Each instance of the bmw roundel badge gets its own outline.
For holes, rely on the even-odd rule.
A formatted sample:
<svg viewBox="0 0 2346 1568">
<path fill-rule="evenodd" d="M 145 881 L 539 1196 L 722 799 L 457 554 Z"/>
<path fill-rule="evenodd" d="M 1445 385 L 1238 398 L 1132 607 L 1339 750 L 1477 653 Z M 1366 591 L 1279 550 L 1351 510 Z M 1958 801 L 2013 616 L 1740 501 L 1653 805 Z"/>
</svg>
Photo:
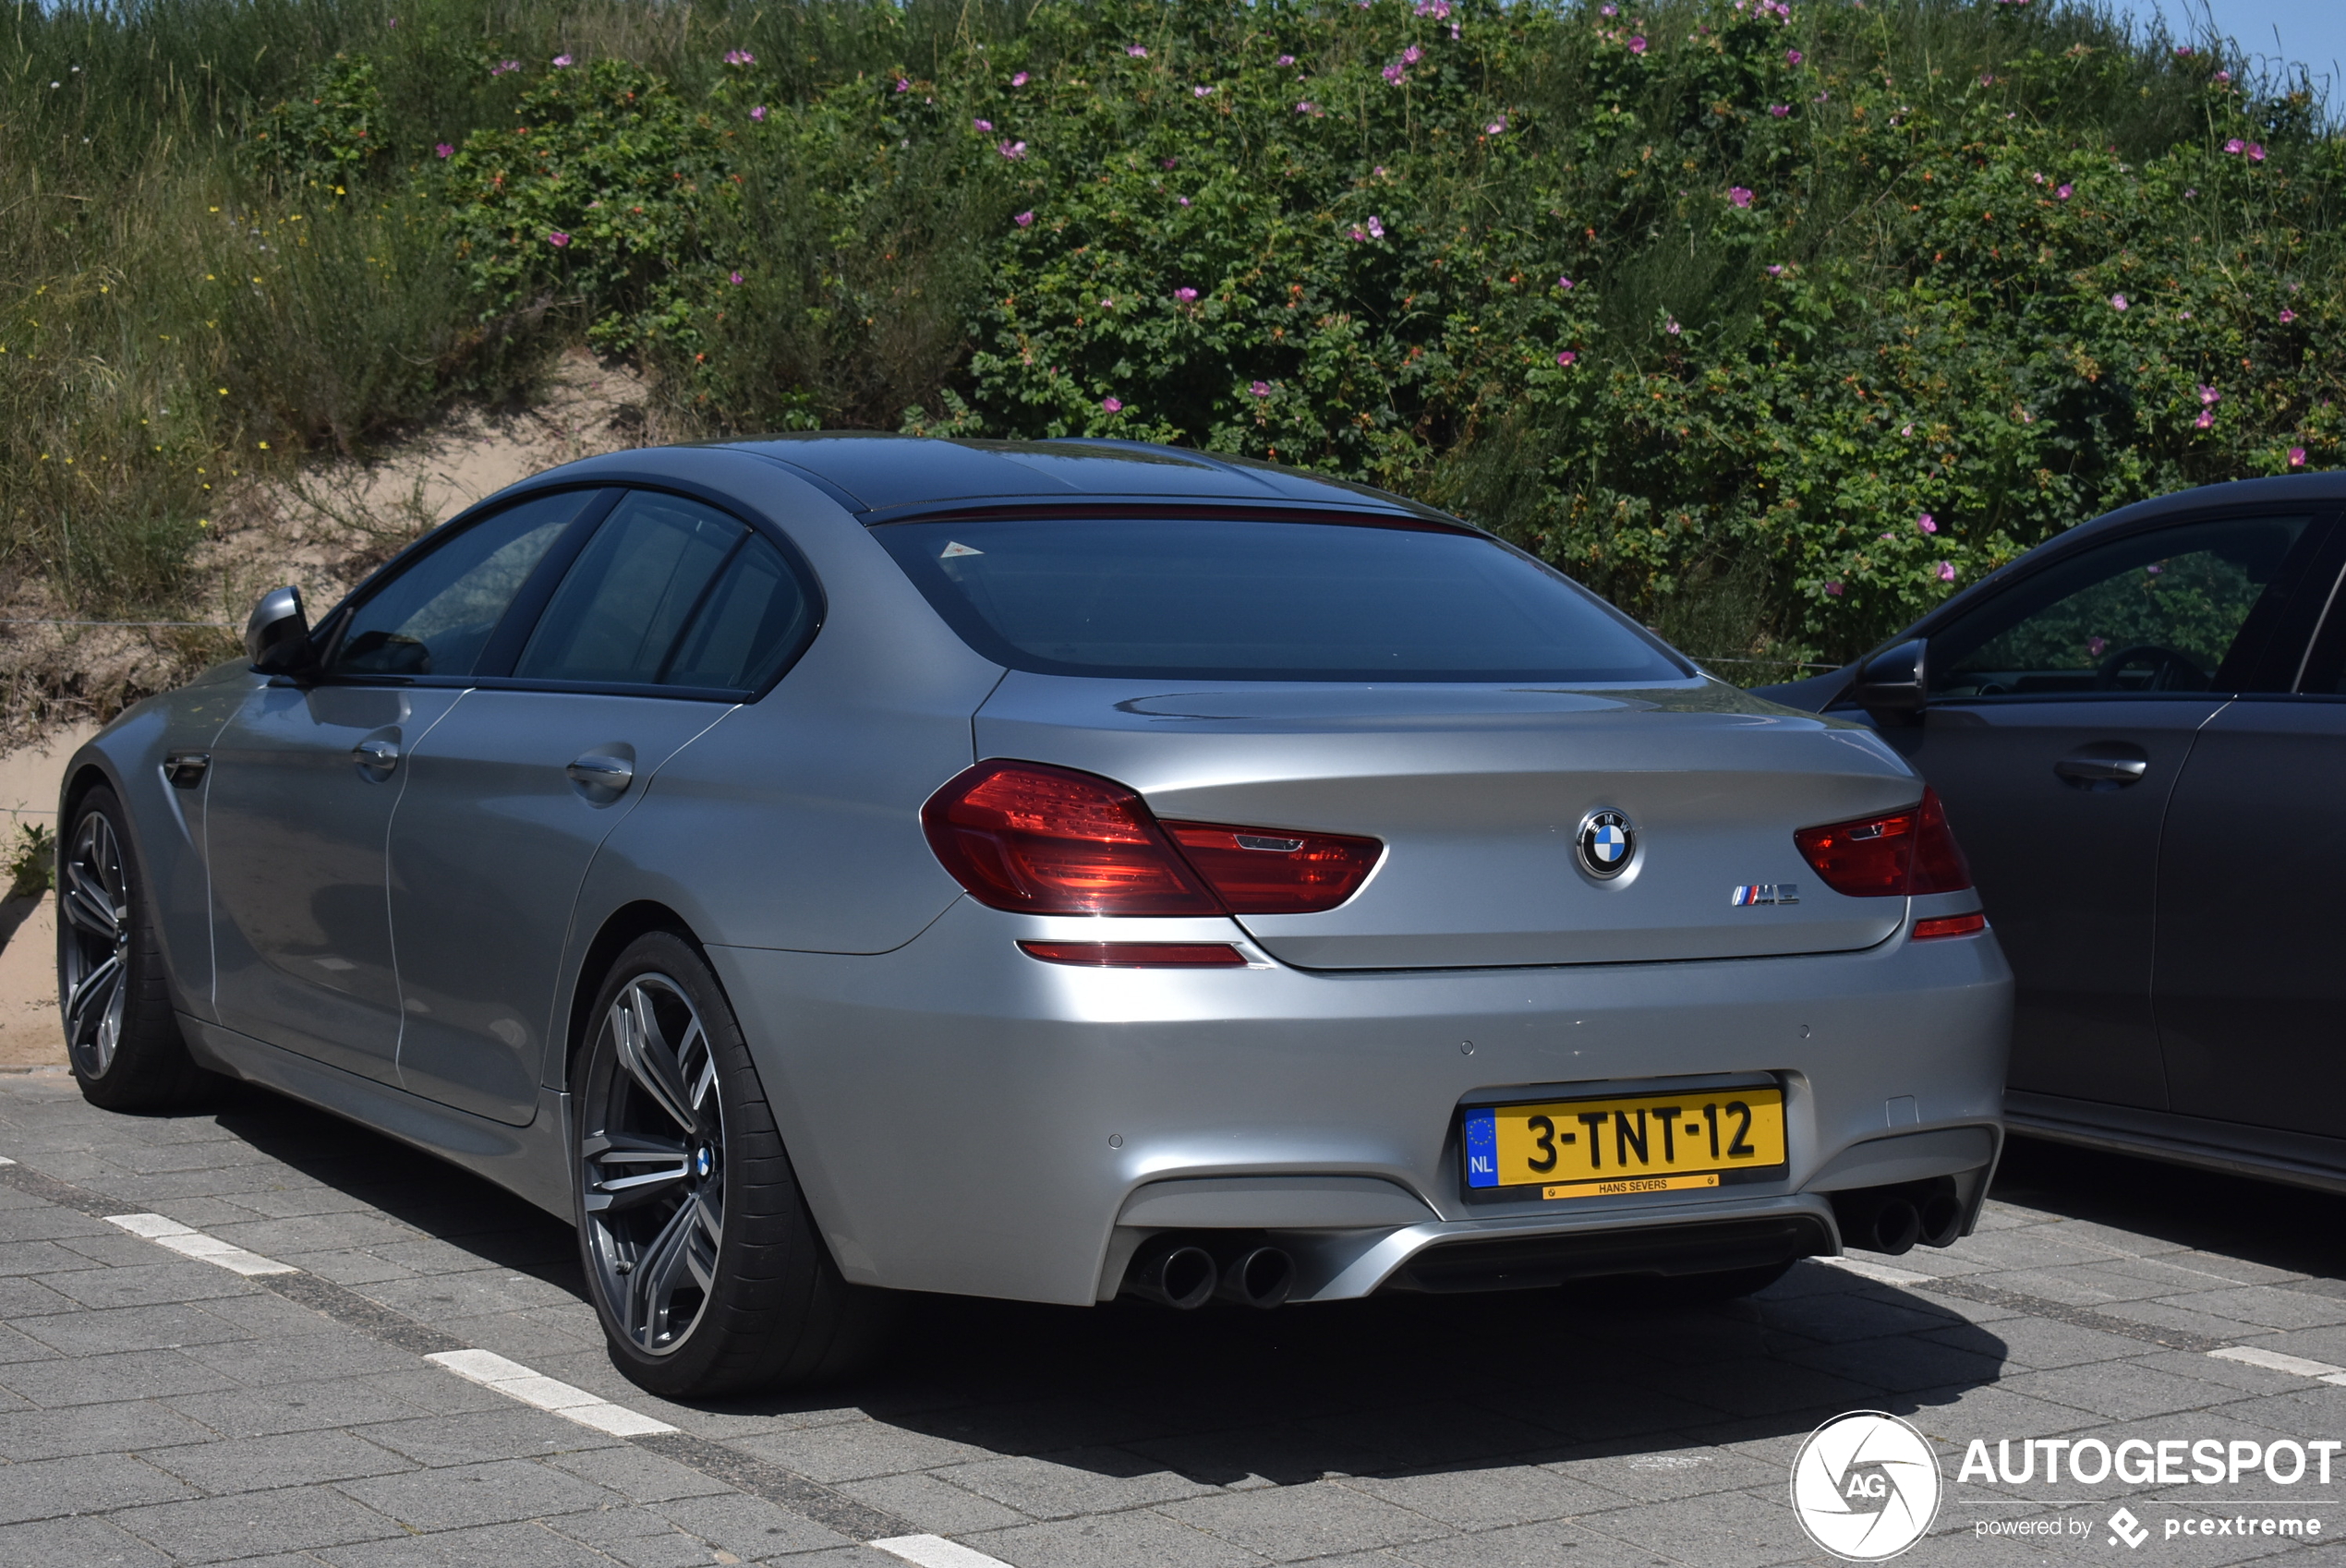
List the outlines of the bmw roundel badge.
<svg viewBox="0 0 2346 1568">
<path fill-rule="evenodd" d="M 1624 813 L 1608 809 L 1592 812 L 1584 818 L 1578 834 L 1577 846 L 1582 867 L 1590 874 L 1602 880 L 1617 876 L 1630 865 L 1636 846 L 1635 832 Z"/>
</svg>

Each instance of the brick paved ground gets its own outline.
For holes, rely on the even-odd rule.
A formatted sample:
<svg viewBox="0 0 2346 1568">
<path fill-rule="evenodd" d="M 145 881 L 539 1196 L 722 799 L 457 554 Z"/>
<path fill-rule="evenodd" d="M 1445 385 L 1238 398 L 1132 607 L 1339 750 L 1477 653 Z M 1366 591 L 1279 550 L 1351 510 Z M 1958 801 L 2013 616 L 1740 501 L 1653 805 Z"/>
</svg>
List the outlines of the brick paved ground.
<svg viewBox="0 0 2346 1568">
<path fill-rule="evenodd" d="M 1809 1262 L 1762 1297 L 1726 1309 L 1669 1312 L 1528 1297 L 1389 1300 L 1257 1314 L 923 1302 L 892 1364 L 854 1385 L 718 1408 L 679 1408 L 634 1390 L 606 1362 L 564 1227 L 480 1182 L 322 1116 L 258 1093 L 179 1120 L 113 1116 L 86 1108 L 65 1079 L 0 1079 L 0 1564 L 896 1564 L 865 1540 L 930 1532 L 1022 1568 L 1318 1562 L 1366 1568 L 1677 1563 L 1708 1568 L 1828 1561 L 1800 1534 L 1785 1497 L 1789 1461 L 1818 1420 L 1856 1407 L 1904 1413 L 1942 1447 L 1949 1500 L 1910 1562 L 2319 1561 L 2346 1523 L 2346 1454 L 2332 1483 L 2138 1486 L 1956 1481 L 1969 1439 L 2346 1439 L 2346 1387 L 2207 1354 L 2232 1345 L 2346 1366 L 2345 1200 L 2122 1161 L 2026 1147 L 2012 1160 L 1980 1236 L 1890 1265 L 1928 1280 L 1892 1285 Z M 608 1436 L 442 1370 L 424 1352 L 481 1347 L 680 1429 L 638 1439 Z M 249 1278 L 126 1233 L 104 1214 L 154 1212 L 305 1272 Z M 2085 1528 L 2055 1541 L 1979 1537 L 1982 1522 L 2057 1518 Z M 2320 1517 L 2321 1545 L 2241 1532 L 2268 1516 Z M 2122 1502 L 2153 1531 L 2138 1552 L 2112 1540 L 2105 1522 Z M 2167 1524 L 2222 1516 L 2231 1534 L 2166 1538 Z"/>
</svg>

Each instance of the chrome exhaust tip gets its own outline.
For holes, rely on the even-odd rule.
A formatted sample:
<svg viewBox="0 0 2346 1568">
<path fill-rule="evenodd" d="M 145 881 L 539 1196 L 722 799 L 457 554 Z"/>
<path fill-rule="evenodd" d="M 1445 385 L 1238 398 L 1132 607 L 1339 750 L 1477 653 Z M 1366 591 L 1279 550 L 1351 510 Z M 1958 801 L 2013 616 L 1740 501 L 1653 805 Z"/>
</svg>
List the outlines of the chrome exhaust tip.
<svg viewBox="0 0 2346 1568">
<path fill-rule="evenodd" d="M 1239 1250 L 1221 1265 L 1215 1295 L 1225 1300 L 1261 1309 L 1276 1309 L 1287 1300 L 1294 1285 L 1296 1271 L 1292 1258 L 1282 1248 L 1259 1246 Z"/>
</svg>

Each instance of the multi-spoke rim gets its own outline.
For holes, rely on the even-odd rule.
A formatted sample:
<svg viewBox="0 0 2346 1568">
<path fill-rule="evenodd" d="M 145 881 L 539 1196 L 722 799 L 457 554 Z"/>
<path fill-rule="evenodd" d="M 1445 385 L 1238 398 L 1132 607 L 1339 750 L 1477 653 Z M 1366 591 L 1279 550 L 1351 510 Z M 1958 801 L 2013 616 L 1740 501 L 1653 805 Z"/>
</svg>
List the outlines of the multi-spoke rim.
<svg viewBox="0 0 2346 1568">
<path fill-rule="evenodd" d="M 724 1138 L 715 1062 L 703 1020 L 677 981 L 657 972 L 636 976 L 617 995 L 600 1022 L 579 1139 L 587 1249 L 603 1296 L 630 1343 L 650 1354 L 668 1355 L 683 1344 L 706 1313 L 723 1232 Z"/>
<path fill-rule="evenodd" d="M 127 998 L 127 976 L 132 924 L 128 881 L 122 850 L 112 824 L 103 813 L 93 812 L 83 818 L 59 867 L 59 907 L 61 913 L 60 992 L 68 1045 L 74 1064 L 91 1080 L 104 1076 L 119 1047 Z"/>
</svg>

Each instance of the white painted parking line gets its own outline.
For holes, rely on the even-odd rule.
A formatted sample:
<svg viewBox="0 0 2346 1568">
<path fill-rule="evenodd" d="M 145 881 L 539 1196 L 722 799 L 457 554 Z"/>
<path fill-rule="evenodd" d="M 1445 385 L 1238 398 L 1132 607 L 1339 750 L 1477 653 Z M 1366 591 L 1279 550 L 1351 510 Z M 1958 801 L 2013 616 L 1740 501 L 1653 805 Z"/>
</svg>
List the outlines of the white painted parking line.
<svg viewBox="0 0 2346 1568">
<path fill-rule="evenodd" d="M 543 1375 L 521 1364 L 480 1348 L 430 1354 L 424 1358 L 459 1376 L 521 1402 L 611 1435 L 628 1437 L 672 1432 L 675 1427 Z"/>
<path fill-rule="evenodd" d="M 914 1535 L 874 1540 L 867 1544 L 923 1568 L 1010 1568 L 999 1560 L 935 1535 Z"/>
<path fill-rule="evenodd" d="M 1905 1285 L 1927 1282 L 1930 1276 L 1845 1256 L 1819 1257 L 1816 1260 L 1879 1283 Z"/>
<path fill-rule="evenodd" d="M 2346 1369 L 2327 1363 L 2251 1346 L 2229 1346 L 2207 1353 L 2212 1357 L 2310 1378 L 2338 1386 L 2346 1386 Z"/>
<path fill-rule="evenodd" d="M 156 1213 L 136 1213 L 107 1216 L 109 1222 L 127 1231 L 180 1254 L 220 1266 L 247 1276 L 300 1272 L 293 1266 L 281 1263 Z"/>
</svg>

